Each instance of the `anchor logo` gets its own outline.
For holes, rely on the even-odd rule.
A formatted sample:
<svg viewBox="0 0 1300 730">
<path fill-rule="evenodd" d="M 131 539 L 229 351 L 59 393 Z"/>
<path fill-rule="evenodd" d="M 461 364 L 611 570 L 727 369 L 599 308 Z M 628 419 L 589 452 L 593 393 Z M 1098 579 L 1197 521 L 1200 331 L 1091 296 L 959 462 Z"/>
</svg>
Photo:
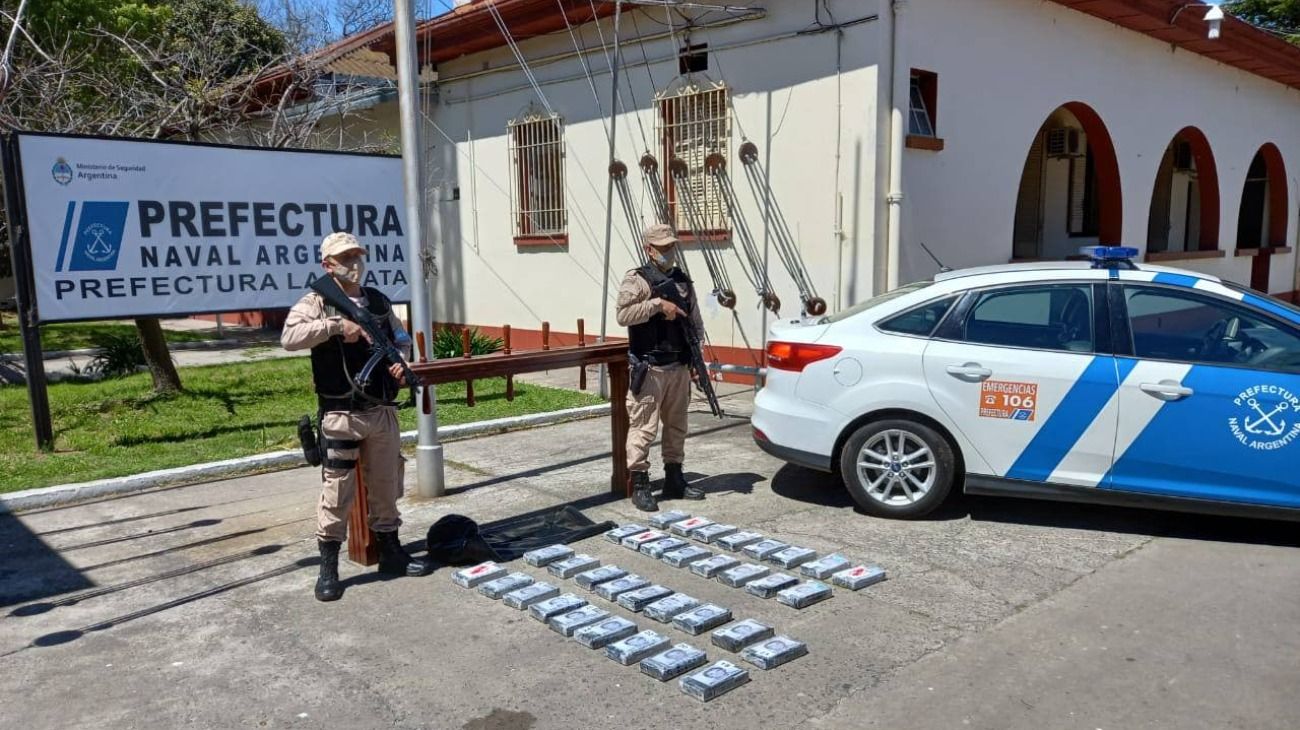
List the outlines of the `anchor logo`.
<svg viewBox="0 0 1300 730">
<path fill-rule="evenodd" d="M 1300 398 L 1285 388 L 1273 385 L 1261 385 L 1249 388 L 1234 399 L 1233 403 L 1248 412 L 1229 418 L 1229 428 L 1238 442 L 1254 450 L 1271 451 L 1286 447 L 1300 438 L 1300 422 L 1294 418 L 1288 419 L 1288 414 L 1300 411 Z"/>
<path fill-rule="evenodd" d="M 71 256 L 66 269 L 73 272 L 96 271 L 111 271 L 116 269 L 119 256 L 122 252 L 128 212 L 130 205 L 129 201 L 87 201 L 80 204 L 80 215 L 76 228 L 72 228 L 73 204 L 69 205 L 69 212 L 65 221 L 65 229 L 76 234 L 70 238 L 65 236 L 65 242 L 71 244 Z"/>
<path fill-rule="evenodd" d="M 1249 398 L 1246 403 L 1260 415 L 1257 419 L 1245 418 L 1243 425 L 1244 429 L 1251 434 L 1270 436 L 1280 436 L 1286 429 L 1288 423 L 1280 418 L 1276 423 L 1273 418 L 1290 409 L 1290 403 L 1282 401 L 1269 411 L 1265 412 L 1259 401 L 1254 398 Z"/>
<path fill-rule="evenodd" d="M 87 258 L 100 263 L 110 260 L 115 250 L 113 244 L 106 238 L 112 238 L 113 233 L 111 229 L 102 223 L 94 223 L 83 230 L 83 235 L 92 238 L 84 250 Z"/>
</svg>

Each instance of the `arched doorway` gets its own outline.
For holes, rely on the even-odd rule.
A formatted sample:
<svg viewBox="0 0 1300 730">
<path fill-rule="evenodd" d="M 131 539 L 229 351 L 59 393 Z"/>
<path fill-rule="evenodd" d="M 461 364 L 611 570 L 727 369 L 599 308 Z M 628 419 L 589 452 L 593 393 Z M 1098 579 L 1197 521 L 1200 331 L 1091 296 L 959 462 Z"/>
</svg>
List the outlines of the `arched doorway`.
<svg viewBox="0 0 1300 730">
<path fill-rule="evenodd" d="M 1149 214 L 1147 249 L 1149 253 L 1213 251 L 1218 249 L 1220 222 L 1220 196 L 1215 159 L 1207 137 L 1196 127 L 1187 127 L 1177 133 L 1166 149 L 1157 172 Z"/>
<path fill-rule="evenodd" d="M 1031 142 L 1019 186 L 1013 231 L 1013 258 L 1018 259 L 1063 259 L 1077 256 L 1079 247 L 1096 243 L 1117 244 L 1121 242 L 1122 224 L 1122 197 L 1118 164 L 1110 133 L 1095 110 L 1081 102 L 1070 102 L 1052 112 Z"/>
<path fill-rule="evenodd" d="M 1273 249 L 1285 247 L 1288 222 L 1288 198 L 1285 166 L 1279 149 L 1272 143 L 1266 143 L 1258 150 L 1248 169 L 1239 210 L 1237 230 L 1237 250 L 1254 256 L 1250 286 L 1267 294 L 1269 288 L 1270 268 Z"/>
</svg>

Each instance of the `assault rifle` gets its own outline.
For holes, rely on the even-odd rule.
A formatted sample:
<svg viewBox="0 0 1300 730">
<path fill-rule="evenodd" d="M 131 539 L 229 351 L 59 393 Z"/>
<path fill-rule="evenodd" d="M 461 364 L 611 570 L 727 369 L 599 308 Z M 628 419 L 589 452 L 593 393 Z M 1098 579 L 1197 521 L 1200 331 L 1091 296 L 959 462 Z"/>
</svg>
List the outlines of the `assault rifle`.
<svg viewBox="0 0 1300 730">
<path fill-rule="evenodd" d="M 660 275 L 649 282 L 653 295 L 676 305 L 684 313 L 674 319 L 680 324 L 690 352 L 690 366 L 694 372 L 696 384 L 706 398 L 711 412 L 715 417 L 722 418 L 724 414 L 712 385 L 707 366 L 703 358 L 700 333 L 696 329 L 688 313 L 688 304 L 678 289 L 677 284 L 672 278 Z"/>
<path fill-rule="evenodd" d="M 353 302 L 331 276 L 322 276 L 311 283 L 310 288 L 321 296 L 326 303 L 336 308 L 343 316 L 361 326 L 368 337 L 371 355 L 355 379 L 357 386 L 363 390 L 369 382 L 375 368 L 384 361 L 400 365 L 414 398 L 417 379 L 404 358 L 401 350 L 393 341 L 383 327 L 381 318 Z"/>
</svg>

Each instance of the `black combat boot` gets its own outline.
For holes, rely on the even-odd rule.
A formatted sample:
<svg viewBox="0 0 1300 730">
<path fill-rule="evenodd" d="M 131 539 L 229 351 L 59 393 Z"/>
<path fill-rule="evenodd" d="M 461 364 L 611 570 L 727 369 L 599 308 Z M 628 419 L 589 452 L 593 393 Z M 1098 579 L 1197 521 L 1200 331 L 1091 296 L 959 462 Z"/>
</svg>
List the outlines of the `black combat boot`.
<svg viewBox="0 0 1300 730">
<path fill-rule="evenodd" d="M 414 558 L 405 551 L 399 539 L 396 531 L 390 532 L 374 532 L 377 541 L 380 553 L 378 569 L 381 574 L 414 577 L 425 576 L 432 572 L 433 568 L 429 563 Z"/>
<path fill-rule="evenodd" d="M 632 498 L 632 503 L 639 511 L 652 512 L 658 511 L 657 500 L 651 492 L 648 472 L 642 471 L 635 471 L 630 474 L 633 489 Z"/>
<path fill-rule="evenodd" d="M 673 499 L 703 500 L 705 496 L 704 492 L 700 487 L 691 485 L 686 480 L 683 474 L 683 464 L 666 463 L 665 468 L 665 480 L 662 494 L 664 498 Z"/>
<path fill-rule="evenodd" d="M 318 547 L 321 561 L 318 579 L 315 586 L 314 596 L 318 601 L 327 602 L 339 599 L 342 594 L 342 587 L 339 580 L 338 567 L 339 552 L 341 543 L 337 541 L 330 541 L 318 540 Z"/>
</svg>

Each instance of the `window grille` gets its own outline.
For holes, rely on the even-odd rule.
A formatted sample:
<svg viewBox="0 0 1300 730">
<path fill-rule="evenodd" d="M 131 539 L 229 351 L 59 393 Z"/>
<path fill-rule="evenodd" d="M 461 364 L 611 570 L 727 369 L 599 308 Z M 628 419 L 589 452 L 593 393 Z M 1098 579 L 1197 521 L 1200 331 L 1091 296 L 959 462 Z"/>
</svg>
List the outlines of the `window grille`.
<svg viewBox="0 0 1300 730">
<path fill-rule="evenodd" d="M 562 120 L 555 116 L 530 114 L 509 122 L 508 133 L 513 170 L 511 187 L 514 233 L 517 238 L 561 236 L 567 234 L 567 219 L 564 189 L 564 129 Z"/>
<path fill-rule="evenodd" d="M 705 159 L 714 152 L 728 157 L 731 118 L 727 87 L 722 83 L 705 82 L 701 84 L 692 83 L 657 95 L 659 136 L 662 143 L 665 162 L 662 167 L 669 205 L 677 230 L 682 233 L 691 233 L 691 227 L 685 206 L 677 204 L 678 190 L 668 164 L 674 157 L 684 161 L 689 171 L 687 181 L 704 226 L 703 234 L 729 234 L 730 224 L 718 180 L 705 170 Z"/>
</svg>

